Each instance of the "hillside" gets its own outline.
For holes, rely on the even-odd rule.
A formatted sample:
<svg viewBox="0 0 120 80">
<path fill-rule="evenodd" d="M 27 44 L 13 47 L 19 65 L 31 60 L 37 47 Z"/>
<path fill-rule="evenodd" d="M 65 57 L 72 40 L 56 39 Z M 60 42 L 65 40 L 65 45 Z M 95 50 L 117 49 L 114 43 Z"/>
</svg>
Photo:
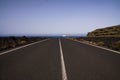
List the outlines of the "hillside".
<svg viewBox="0 0 120 80">
<path fill-rule="evenodd" d="M 85 42 L 89 44 L 100 46 L 114 50 L 119 51 L 120 53 L 120 25 L 116 25 L 116 26 L 107 27 L 105 28 L 97 29 L 88 33 L 87 36 L 88 37 L 75 38 L 78 40 Z"/>
<path fill-rule="evenodd" d="M 105 28 L 97 29 L 93 31 L 88 33 L 87 36 L 88 37 L 120 37 L 120 25 L 116 25 L 116 26 L 107 27 Z"/>
</svg>

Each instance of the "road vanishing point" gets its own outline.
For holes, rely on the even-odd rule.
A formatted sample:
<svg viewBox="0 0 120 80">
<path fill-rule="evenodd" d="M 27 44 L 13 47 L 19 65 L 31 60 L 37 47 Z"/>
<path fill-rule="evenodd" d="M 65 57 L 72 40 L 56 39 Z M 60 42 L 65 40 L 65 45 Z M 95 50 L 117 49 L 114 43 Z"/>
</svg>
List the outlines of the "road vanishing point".
<svg viewBox="0 0 120 80">
<path fill-rule="evenodd" d="M 4 52 L 0 53 L 0 80 L 120 80 L 120 54 L 109 50 L 107 50 L 89 45 L 79 42 L 68 39 L 62 39 L 64 38 L 59 39 L 55 38 L 57 39 L 49 39 L 37 42 L 27 45 L 17 48 Z"/>
</svg>

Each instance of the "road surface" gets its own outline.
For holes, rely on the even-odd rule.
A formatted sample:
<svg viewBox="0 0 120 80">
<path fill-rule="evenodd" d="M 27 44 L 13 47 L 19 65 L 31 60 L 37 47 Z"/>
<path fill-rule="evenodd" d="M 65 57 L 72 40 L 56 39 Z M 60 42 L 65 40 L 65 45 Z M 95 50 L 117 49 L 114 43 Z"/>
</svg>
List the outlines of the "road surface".
<svg viewBox="0 0 120 80">
<path fill-rule="evenodd" d="M 41 42 L 19 49 L 0 55 L 0 80 L 120 80 L 120 54 L 106 50 L 95 47 L 78 42 L 66 39 L 48 39 L 48 40 Z"/>
</svg>

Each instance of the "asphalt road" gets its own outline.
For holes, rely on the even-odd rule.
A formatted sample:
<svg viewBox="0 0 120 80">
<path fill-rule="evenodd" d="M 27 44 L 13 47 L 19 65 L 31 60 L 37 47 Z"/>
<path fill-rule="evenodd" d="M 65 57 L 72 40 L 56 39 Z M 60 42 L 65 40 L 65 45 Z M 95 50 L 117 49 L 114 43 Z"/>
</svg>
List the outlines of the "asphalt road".
<svg viewBox="0 0 120 80">
<path fill-rule="evenodd" d="M 4 54 L 0 56 L 0 80 L 59 80 L 63 79 L 61 77 L 61 70 L 60 57 L 59 44 L 57 39 L 52 39 L 50 40 L 49 40 L 36 44 L 30 46 L 17 50 L 14 51 L 9 53 Z"/>
<path fill-rule="evenodd" d="M 61 50 L 60 48 L 60 44 L 58 39 L 50 39 L 43 42 L 42 42 L 20 49 L 1 55 L 0 56 L 0 80 L 120 80 L 120 54 L 116 53 L 106 50 L 98 48 L 88 45 L 74 41 L 66 39 L 60 39 L 61 45 Z M 66 71 L 62 71 L 61 56 L 61 52 L 63 53 L 64 67 Z M 65 79 L 61 77 L 65 75 L 67 78 L 68 79 Z M 64 73 L 62 72 L 66 72 L 66 76 Z"/>
<path fill-rule="evenodd" d="M 63 39 L 62 42 L 63 51 L 64 55 L 64 59 L 66 66 L 66 71 L 68 76 L 68 80 L 120 80 L 120 54 L 115 53 L 105 50 L 91 46 L 87 45 L 77 42 L 69 40 L 67 40 Z"/>
</svg>

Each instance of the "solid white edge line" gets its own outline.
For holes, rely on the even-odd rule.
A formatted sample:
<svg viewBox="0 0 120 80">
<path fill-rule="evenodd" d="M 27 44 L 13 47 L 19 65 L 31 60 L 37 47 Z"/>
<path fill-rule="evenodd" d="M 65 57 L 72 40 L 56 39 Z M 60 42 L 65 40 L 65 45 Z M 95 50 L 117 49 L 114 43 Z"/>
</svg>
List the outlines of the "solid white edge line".
<svg viewBox="0 0 120 80">
<path fill-rule="evenodd" d="M 60 39 L 59 40 L 60 51 L 61 63 L 62 75 L 62 80 L 68 80 L 67 77 L 67 75 L 65 67 L 64 59 L 63 54 L 62 47 Z"/>
<path fill-rule="evenodd" d="M 70 40 L 81 43 L 95 47 L 109 51 L 119 54 L 120 54 L 120 52 L 113 50 L 103 47 L 90 44 L 76 40 L 68 39 Z"/>
<path fill-rule="evenodd" d="M 46 40 L 43 40 L 32 43 L 18 47 L 4 52 L 1 52 L 0 55 L 1 55 L 14 51 L 28 46 L 33 45 L 38 43 L 43 42 L 49 39 L 44 39 Z"/>
</svg>

